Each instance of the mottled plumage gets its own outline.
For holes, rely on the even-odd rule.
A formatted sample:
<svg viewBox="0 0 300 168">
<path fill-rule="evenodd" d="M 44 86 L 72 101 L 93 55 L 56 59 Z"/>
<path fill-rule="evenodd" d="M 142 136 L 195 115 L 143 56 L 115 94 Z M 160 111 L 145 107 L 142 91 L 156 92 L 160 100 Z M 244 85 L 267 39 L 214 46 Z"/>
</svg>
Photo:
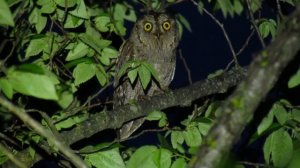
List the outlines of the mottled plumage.
<svg viewBox="0 0 300 168">
<path fill-rule="evenodd" d="M 129 38 L 121 48 L 119 56 L 116 65 L 116 70 L 118 71 L 126 61 L 133 60 L 142 60 L 153 65 L 158 74 L 160 81 L 159 85 L 152 79 L 150 86 L 144 91 L 139 80 L 137 80 L 134 84 L 130 84 L 129 80 L 126 77 L 121 79 L 115 83 L 114 102 L 114 106 L 119 106 L 127 103 L 131 100 L 136 100 L 142 96 L 152 96 L 168 88 L 169 85 L 173 79 L 175 70 L 176 60 L 176 47 L 178 46 L 179 36 L 178 27 L 174 18 L 166 14 L 162 13 L 163 14 L 153 14 L 145 15 L 136 22 Z M 123 139 L 129 136 L 143 123 L 144 119 L 138 119 L 127 123 L 120 129 L 120 138 Z"/>
</svg>

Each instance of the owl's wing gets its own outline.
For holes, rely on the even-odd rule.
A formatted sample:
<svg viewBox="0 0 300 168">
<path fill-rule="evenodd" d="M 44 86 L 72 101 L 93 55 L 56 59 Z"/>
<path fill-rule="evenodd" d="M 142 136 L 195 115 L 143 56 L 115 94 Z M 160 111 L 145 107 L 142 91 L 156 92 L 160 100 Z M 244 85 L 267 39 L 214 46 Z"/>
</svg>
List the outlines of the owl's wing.
<svg viewBox="0 0 300 168">
<path fill-rule="evenodd" d="M 124 42 L 120 48 L 120 52 L 119 56 L 116 61 L 115 71 L 117 74 L 116 74 L 117 76 L 119 72 L 121 68 L 124 64 L 127 61 L 133 57 L 133 46 L 132 41 L 131 43 L 128 39 L 125 43 Z M 117 87 L 119 83 L 119 79 L 115 79 L 114 86 L 115 87 Z"/>
<path fill-rule="evenodd" d="M 131 41 L 129 40 L 127 40 L 120 48 L 120 53 L 116 61 L 115 69 L 116 75 L 115 80 L 113 85 L 114 87 L 113 101 L 114 107 L 122 105 L 127 103 L 129 98 L 130 97 L 128 93 L 132 92 L 134 90 L 130 91 L 129 92 L 130 87 L 128 86 L 130 85 L 129 82 L 123 81 L 122 80 L 123 78 L 119 76 L 120 70 L 125 63 L 126 61 L 130 60 L 133 56 L 133 45 Z"/>
</svg>

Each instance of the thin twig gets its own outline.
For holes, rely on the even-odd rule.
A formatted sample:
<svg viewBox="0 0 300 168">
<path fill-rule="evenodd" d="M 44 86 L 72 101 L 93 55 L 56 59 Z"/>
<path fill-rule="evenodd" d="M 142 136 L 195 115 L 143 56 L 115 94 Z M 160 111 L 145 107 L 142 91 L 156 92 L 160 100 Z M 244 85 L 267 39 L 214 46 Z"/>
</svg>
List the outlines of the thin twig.
<svg viewBox="0 0 300 168">
<path fill-rule="evenodd" d="M 53 121 L 48 115 L 46 112 L 36 109 L 28 109 L 26 110 L 27 114 L 29 112 L 38 112 L 45 120 L 50 129 L 57 139 L 58 137 L 59 139 L 59 134 L 55 126 Z"/>
<path fill-rule="evenodd" d="M 115 81 L 113 81 L 109 82 L 106 86 L 103 87 L 96 93 L 89 98 L 88 99 L 81 107 L 83 107 L 87 105 L 89 103 L 95 98 L 99 96 L 97 95 L 99 95 L 106 89 L 111 86 L 114 82 Z"/>
<path fill-rule="evenodd" d="M 17 167 L 22 168 L 27 168 L 27 166 L 15 157 L 15 155 L 6 147 L 1 143 L 0 144 L 0 151 L 8 157 Z"/>
<path fill-rule="evenodd" d="M 255 22 L 255 20 L 250 4 L 249 0 L 246 0 L 248 10 L 250 17 L 251 20 L 250 20 L 255 30 L 261 44 L 264 49 L 266 46 L 266 45 L 261 35 L 257 26 Z"/>
<path fill-rule="evenodd" d="M 63 68 L 67 71 L 66 72 L 58 66 L 57 65 L 58 70 L 64 74 L 64 75 L 70 79 L 73 79 L 72 73 L 65 65 L 60 59 L 56 58 L 55 60 L 61 64 L 63 66 L 61 67 L 65 67 Z"/>
<path fill-rule="evenodd" d="M 17 42 L 13 42 L 12 44 L 12 48 L 10 49 L 10 53 L 4 58 L 3 63 L 6 63 L 7 61 L 13 54 L 17 45 L 18 41 L 19 42 L 17 39 Z"/>
<path fill-rule="evenodd" d="M 252 31 L 248 37 L 247 38 L 244 44 L 240 49 L 237 54 L 238 57 L 245 49 L 248 45 L 251 39 L 254 34 L 255 31 L 253 29 Z M 234 60 L 231 60 L 228 64 L 225 69 L 226 72 L 232 64 L 233 62 L 234 64 Z"/>
<path fill-rule="evenodd" d="M 21 146 L 17 143 L 19 142 L 17 142 L 13 139 L 9 137 L 1 132 L 0 133 L 0 138 L 16 146 L 20 147 Z"/>
<path fill-rule="evenodd" d="M 220 27 L 223 33 L 228 44 L 234 60 L 236 66 L 240 66 L 239 65 L 236 52 L 235 52 L 232 44 L 227 32 L 224 27 L 222 23 L 213 15 L 207 10 L 204 7 L 203 10 L 205 14 L 206 14 L 214 20 L 216 24 Z M 196 2 L 193 0 L 191 0 L 194 5 L 198 6 L 197 2 Z"/>
<path fill-rule="evenodd" d="M 246 161 L 240 161 L 237 163 L 250 166 L 261 167 L 270 167 L 268 164 L 268 166 L 264 164 L 258 163 L 254 163 Z"/>
<path fill-rule="evenodd" d="M 284 14 L 283 16 L 281 6 L 279 0 L 276 0 L 277 10 L 280 17 L 281 18 L 283 18 Z"/>
<path fill-rule="evenodd" d="M 117 141 L 122 142 L 138 138 L 140 136 L 146 133 L 153 132 L 163 132 L 169 129 L 166 127 L 165 127 L 161 129 L 153 129 L 143 130 L 139 133 L 126 139 L 119 140 Z"/>
<path fill-rule="evenodd" d="M 188 66 L 186 61 L 182 53 L 182 51 L 183 50 L 179 49 L 179 56 L 182 61 L 187 72 L 189 84 L 191 85 L 193 83 L 192 80 L 191 71 Z"/>
<path fill-rule="evenodd" d="M 82 168 L 87 168 L 87 166 L 81 158 L 75 154 L 73 152 L 70 148 L 61 141 L 56 138 L 50 131 L 46 129 L 39 123 L 33 119 L 26 113 L 24 109 L 17 106 L 13 104 L 12 103 L 1 96 L 0 97 L 0 104 L 9 111 L 16 115 L 19 118 L 27 125 L 29 126 L 40 135 L 44 137 L 58 149 L 63 154 L 77 167 Z"/>
<path fill-rule="evenodd" d="M 247 38 L 244 44 L 239 51 L 238 50 L 237 56 L 241 54 L 245 49 L 248 45 L 250 41 L 250 40 L 254 34 L 254 32 L 253 30 Z"/>
</svg>

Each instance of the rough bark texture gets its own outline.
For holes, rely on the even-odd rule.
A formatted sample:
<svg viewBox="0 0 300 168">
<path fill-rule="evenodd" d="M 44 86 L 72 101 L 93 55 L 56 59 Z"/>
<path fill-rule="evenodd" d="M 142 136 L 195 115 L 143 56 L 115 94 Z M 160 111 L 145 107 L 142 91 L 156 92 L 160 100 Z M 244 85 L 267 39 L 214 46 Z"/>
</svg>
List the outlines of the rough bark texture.
<svg viewBox="0 0 300 168">
<path fill-rule="evenodd" d="M 203 145 L 201 145 L 194 161 L 190 166 L 194 168 L 214 168 L 218 166 L 223 156 L 225 156 L 239 137 L 244 128 L 253 116 L 253 114 L 259 104 L 274 85 L 278 79 L 281 73 L 286 66 L 300 51 L 300 9 L 298 9 L 288 19 L 285 26 L 286 26 L 282 33 L 263 51 L 258 55 L 249 67 L 247 79 L 240 83 L 236 90 L 228 99 L 221 108 L 223 115 L 215 121 L 214 125 L 206 137 Z"/>
</svg>

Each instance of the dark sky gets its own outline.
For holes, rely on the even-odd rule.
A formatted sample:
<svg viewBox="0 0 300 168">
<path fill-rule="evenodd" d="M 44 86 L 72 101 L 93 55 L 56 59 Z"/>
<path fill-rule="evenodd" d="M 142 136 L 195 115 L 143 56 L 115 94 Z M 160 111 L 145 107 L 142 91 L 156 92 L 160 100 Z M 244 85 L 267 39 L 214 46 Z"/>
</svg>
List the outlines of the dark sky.
<svg viewBox="0 0 300 168">
<path fill-rule="evenodd" d="M 192 28 L 192 32 L 185 30 L 183 34 L 182 39 L 179 46 L 187 62 L 192 74 L 193 81 L 197 81 L 206 78 L 208 74 L 212 73 L 219 69 L 224 69 L 232 59 L 232 55 L 230 49 L 222 31 L 220 28 L 208 15 L 199 13 L 196 6 L 189 2 L 185 2 L 172 7 L 178 12 L 182 14 L 189 22 Z M 215 14 L 216 16 L 224 26 L 232 42 L 234 48 L 237 53 L 245 42 L 251 31 L 250 27 L 251 27 L 250 23 L 245 12 L 240 16 L 236 15 L 233 19 L 229 15 L 225 20 L 220 11 Z M 261 49 L 261 46 L 255 34 L 245 50 L 239 57 L 240 64 L 243 66 L 248 65 L 255 53 Z M 177 56 L 177 66 L 174 80 L 171 87 L 176 88 L 188 85 L 187 74 L 185 69 L 181 60 Z"/>
</svg>

